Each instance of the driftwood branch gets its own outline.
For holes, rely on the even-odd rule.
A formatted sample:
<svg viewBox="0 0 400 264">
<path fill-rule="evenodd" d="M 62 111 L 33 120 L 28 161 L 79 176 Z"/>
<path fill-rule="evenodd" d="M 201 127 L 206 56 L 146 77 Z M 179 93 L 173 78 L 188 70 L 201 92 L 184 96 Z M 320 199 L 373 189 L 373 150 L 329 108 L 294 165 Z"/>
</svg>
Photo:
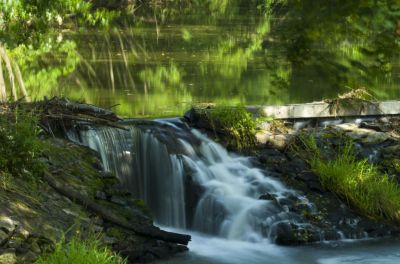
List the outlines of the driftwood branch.
<svg viewBox="0 0 400 264">
<path fill-rule="evenodd" d="M 7 98 L 6 87 L 3 73 L 3 69 L 2 64 L 3 64 L 1 56 L 0 57 L 0 102 L 6 101 Z"/>
<path fill-rule="evenodd" d="M 14 60 L 12 63 L 13 69 L 14 67 L 15 76 L 17 80 L 19 87 L 22 93 L 23 99 L 24 97 L 27 102 L 31 101 L 30 100 L 30 96 L 29 98 L 27 91 L 25 87 L 25 84 L 23 80 L 22 74 L 18 65 Z"/>
<path fill-rule="evenodd" d="M 93 105 L 80 103 L 72 102 L 67 99 L 61 99 L 56 97 L 50 100 L 45 100 L 41 103 L 47 108 L 51 108 L 53 110 L 57 110 L 57 109 L 65 111 L 69 111 L 76 114 L 84 114 L 92 116 L 100 117 L 112 121 L 116 121 L 121 120 L 112 111 L 101 108 Z"/>
<path fill-rule="evenodd" d="M 187 245 L 191 239 L 191 236 L 182 234 L 164 231 L 157 227 L 153 226 L 144 226 L 140 227 L 134 226 L 127 221 L 118 217 L 110 211 L 100 205 L 95 203 L 91 200 L 78 192 L 69 187 L 62 184 L 55 179 L 54 176 L 49 173 L 45 173 L 43 179 L 53 188 L 59 193 L 80 204 L 88 209 L 93 212 L 99 215 L 104 219 L 114 224 L 124 228 L 132 231 L 139 235 L 153 238 L 161 240 L 180 244 Z"/>
<path fill-rule="evenodd" d="M 12 93 L 14 100 L 16 100 L 18 99 L 17 92 L 15 84 L 15 79 L 13 71 L 11 62 L 5 50 L 1 45 L 0 48 L 0 56 L 3 60 L 5 64 L 8 74 L 11 86 Z"/>
</svg>

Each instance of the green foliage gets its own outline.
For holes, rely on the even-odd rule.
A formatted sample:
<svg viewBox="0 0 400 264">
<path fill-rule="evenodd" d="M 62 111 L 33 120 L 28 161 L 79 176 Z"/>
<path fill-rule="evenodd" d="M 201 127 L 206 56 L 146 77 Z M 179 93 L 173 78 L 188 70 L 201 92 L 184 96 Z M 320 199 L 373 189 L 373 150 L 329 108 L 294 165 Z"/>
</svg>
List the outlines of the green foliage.
<svg viewBox="0 0 400 264">
<path fill-rule="evenodd" d="M 181 81 L 183 73 L 180 71 L 174 63 L 170 63 L 169 67 L 161 66 L 156 67 L 155 70 L 148 68 L 140 72 L 139 76 L 141 80 L 147 84 L 150 89 L 154 89 L 158 91 L 164 91 L 167 87 L 171 87 L 177 88 L 181 85 Z"/>
<path fill-rule="evenodd" d="M 308 161 L 312 169 L 319 177 L 323 187 L 337 194 L 361 212 L 373 218 L 383 218 L 400 223 L 400 187 L 397 182 L 391 178 L 386 174 L 382 174 L 378 169 L 376 165 L 370 164 L 367 159 L 358 160 L 355 155 L 353 144 L 351 141 L 347 141 L 345 145 L 337 151 L 336 156 L 328 158 L 323 155 L 321 148 L 313 136 L 304 136 L 302 138 L 308 158 Z"/>
<path fill-rule="evenodd" d="M 0 179 L 2 187 L 6 188 L 12 177 L 22 177 L 29 181 L 34 181 L 42 174 L 45 167 L 39 158 L 43 150 L 43 144 L 38 138 L 39 129 L 37 125 L 37 118 L 34 114 L 27 112 L 17 111 L 8 115 L 0 114 Z"/>
<path fill-rule="evenodd" d="M 101 246 L 98 238 L 92 236 L 86 240 L 82 240 L 74 236 L 68 243 L 63 239 L 58 243 L 57 243 L 55 251 L 49 255 L 40 257 L 35 263 L 38 264 L 72 264 L 70 263 L 79 264 L 123 264 L 128 263 L 119 256 L 113 252 L 106 248 Z"/>
<path fill-rule="evenodd" d="M 283 19 L 273 27 L 277 29 L 268 36 L 276 41 L 269 43 L 273 46 L 277 45 L 283 50 L 287 58 L 297 70 L 297 75 L 304 75 L 296 82 L 302 82 L 292 84 L 293 89 L 306 85 L 309 91 L 314 90 L 320 94 L 333 95 L 331 91 L 343 90 L 347 86 L 356 88 L 361 87 L 367 87 L 375 91 L 380 91 L 382 95 L 386 94 L 386 98 L 393 94 L 397 94 L 398 89 L 391 84 L 397 67 L 397 55 L 400 49 L 398 22 L 400 18 L 400 8 L 398 0 L 368 0 L 362 1 L 328 0 L 322 1 L 305 0 L 301 1 L 280 1 L 284 8 L 280 9 L 278 16 L 294 17 L 297 19 Z M 319 76 L 311 76 L 310 72 L 318 73 Z M 311 79 L 313 83 L 306 83 Z M 302 91 L 297 92 L 300 96 Z"/>
<path fill-rule="evenodd" d="M 107 26 L 111 19 L 115 17 L 118 13 L 99 8 L 93 10 L 91 2 L 82 0 L 37 0 L 33 1 L 27 0 L 15 0 L 11 1 L 4 1 L 0 2 L 0 18 L 1 16 L 0 26 L 3 30 L 0 33 L 0 41 L 14 47 L 20 44 L 39 44 L 43 39 L 43 35 L 60 31 L 66 26 L 63 24 L 74 22 L 76 26 L 83 25 L 92 26 L 96 25 L 103 26 Z"/>
<path fill-rule="evenodd" d="M 20 68 L 29 94 L 36 96 L 50 95 L 51 89 L 57 88 L 60 78 L 68 75 L 75 71 L 79 62 L 79 58 L 75 42 L 71 40 L 65 40 L 64 32 L 68 29 L 79 30 L 83 28 L 99 27 L 103 28 L 107 27 L 113 19 L 119 15 L 119 12 L 110 10 L 100 7 L 94 7 L 92 1 L 78 0 L 16 0 L 12 1 L 0 1 L 0 45 L 5 47 L 8 53 Z"/>
<path fill-rule="evenodd" d="M 215 132 L 222 132 L 224 138 L 228 139 L 228 146 L 240 150 L 247 149 L 255 145 L 256 122 L 251 115 L 245 108 L 241 106 L 237 107 L 230 107 L 218 106 L 210 110 L 208 117 Z"/>
<path fill-rule="evenodd" d="M 192 35 L 188 29 L 184 28 L 181 30 L 182 34 L 182 39 L 187 42 L 190 42 L 191 38 L 192 40 Z"/>
<path fill-rule="evenodd" d="M 31 98 L 42 98 L 43 96 L 50 95 L 52 90 L 57 86 L 60 78 L 65 77 L 74 72 L 80 61 L 79 55 L 77 52 L 75 43 L 69 40 L 65 41 L 59 41 L 55 38 L 50 38 L 43 42 L 36 48 L 22 44 L 12 50 L 10 55 L 20 67 L 26 87 L 29 89 Z"/>
</svg>

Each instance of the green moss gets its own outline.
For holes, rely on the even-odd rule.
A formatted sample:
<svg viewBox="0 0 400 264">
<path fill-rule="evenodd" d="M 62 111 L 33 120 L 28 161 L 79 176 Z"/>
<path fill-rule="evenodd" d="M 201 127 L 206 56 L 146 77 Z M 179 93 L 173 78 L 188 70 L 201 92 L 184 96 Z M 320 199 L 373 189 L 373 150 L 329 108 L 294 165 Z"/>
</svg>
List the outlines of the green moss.
<svg viewBox="0 0 400 264">
<path fill-rule="evenodd" d="M 315 137 L 310 136 L 302 138 L 308 158 L 307 159 L 313 171 L 318 175 L 323 187 L 335 193 L 344 199 L 351 205 L 367 216 L 390 220 L 394 222 L 400 222 L 400 186 L 390 177 L 386 174 L 381 173 L 376 165 L 368 163 L 367 159 L 357 160 L 352 142 L 350 140 L 339 149 L 334 157 L 325 158 L 321 152 L 321 148 L 317 143 Z"/>
<path fill-rule="evenodd" d="M 143 199 L 135 199 L 133 202 L 133 206 L 137 208 L 141 212 L 145 215 L 151 218 L 153 218 L 152 212 L 151 211 L 145 203 Z"/>
<path fill-rule="evenodd" d="M 255 144 L 256 121 L 254 120 L 249 112 L 247 112 L 245 108 L 241 106 L 237 107 L 230 107 L 218 106 L 210 110 L 208 114 L 208 118 L 217 136 L 223 135 L 223 138 L 227 140 L 227 145 L 232 148 L 240 150 L 247 149 L 254 146 Z"/>
<path fill-rule="evenodd" d="M 129 221 L 136 218 L 138 216 L 129 209 L 120 205 L 108 202 L 108 201 L 99 200 L 95 202 L 105 208 L 106 208 L 111 212 L 112 212 L 117 216 L 122 218 L 125 220 Z"/>
<path fill-rule="evenodd" d="M 312 222 L 321 222 L 323 219 L 322 213 L 317 213 L 319 214 L 308 212 L 310 211 L 302 211 L 302 213 L 303 217 L 304 217 Z"/>
<path fill-rule="evenodd" d="M 94 161 L 92 153 L 88 150 L 62 140 L 54 139 L 49 139 L 47 146 L 44 151 L 44 154 L 50 158 L 54 168 L 62 168 L 63 170 L 62 174 L 67 176 L 60 179 L 66 184 L 70 186 L 75 186 L 76 189 L 84 188 L 90 197 L 94 197 L 97 190 L 101 189 L 104 184 L 103 180 L 101 179 L 97 170 L 93 167 Z"/>
<path fill-rule="evenodd" d="M 118 228 L 112 227 L 107 229 L 107 235 L 113 237 L 118 238 L 116 239 L 122 240 L 124 239 L 124 235 Z"/>
<path fill-rule="evenodd" d="M 396 174 L 400 173 L 400 159 L 398 158 L 386 158 L 380 162 L 380 164 L 383 168 L 386 171 L 390 174 Z"/>
</svg>

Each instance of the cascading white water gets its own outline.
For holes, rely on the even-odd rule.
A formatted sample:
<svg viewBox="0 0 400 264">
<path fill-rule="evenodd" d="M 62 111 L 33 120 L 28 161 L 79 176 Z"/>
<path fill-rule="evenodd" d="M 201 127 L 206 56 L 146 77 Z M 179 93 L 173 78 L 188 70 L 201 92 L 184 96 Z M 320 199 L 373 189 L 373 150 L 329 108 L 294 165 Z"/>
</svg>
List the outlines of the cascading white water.
<svg viewBox="0 0 400 264">
<path fill-rule="evenodd" d="M 260 170 L 252 166 L 248 158 L 237 156 L 230 154 L 222 147 L 194 129 L 192 133 L 202 141 L 197 154 L 190 157 L 185 156 L 184 160 L 193 172 L 192 176 L 197 183 L 204 187 L 205 191 L 196 207 L 193 227 L 197 230 L 222 236 L 231 239 L 258 241 L 264 239 L 265 234 L 269 237 L 272 233 L 264 234 L 273 231 L 272 226 L 277 222 L 292 219 L 287 211 L 283 211 L 274 203 L 279 199 L 289 195 L 298 195 L 293 191 L 289 190 L 277 180 L 267 176 Z M 268 193 L 277 200 L 259 200 L 260 195 Z M 299 198 L 306 203 L 306 198 Z M 190 153 L 195 153 L 191 149 Z"/>
<path fill-rule="evenodd" d="M 251 241 L 260 241 L 275 236 L 275 227 L 277 223 L 293 221 L 302 226 L 300 217 L 289 211 L 288 207 L 278 205 L 280 200 L 295 197 L 296 201 L 312 208 L 307 199 L 288 189 L 278 180 L 266 175 L 260 170 L 254 167 L 249 159 L 229 153 L 220 145 L 214 142 L 198 131 L 178 128 L 174 125 L 164 121 L 163 125 L 195 139 L 197 144 L 190 143 L 184 138 L 177 136 L 173 144 L 180 149 L 180 153 L 171 154 L 167 145 L 160 142 L 151 129 L 136 128 L 133 124 L 127 131 L 110 128 L 99 128 L 79 131 L 80 141 L 100 153 L 106 170 L 114 172 L 125 186 L 137 196 L 143 198 L 152 211 L 158 223 L 167 226 L 182 228 L 189 228 L 231 239 Z M 198 199 L 190 204 L 186 203 L 185 195 L 193 191 L 187 183 L 190 179 L 191 185 L 199 186 L 201 190 L 198 194 Z M 258 198 L 264 194 L 268 194 L 271 199 L 266 201 Z M 192 216 L 188 215 L 187 209 L 192 212 Z M 194 220 L 187 223 L 189 218 Z"/>
<path fill-rule="evenodd" d="M 95 150 L 100 154 L 104 167 L 106 171 L 114 172 L 124 186 L 138 197 L 144 199 L 146 203 L 151 209 L 158 223 L 169 226 L 184 228 L 186 227 L 184 191 L 183 186 L 183 167 L 181 159 L 174 155 L 169 154 L 165 145 L 159 142 L 152 134 L 130 126 L 128 131 L 110 128 L 104 128 L 83 130 L 79 131 L 79 137 L 70 132 L 70 139 L 76 140 L 80 139 L 81 143 Z"/>
</svg>

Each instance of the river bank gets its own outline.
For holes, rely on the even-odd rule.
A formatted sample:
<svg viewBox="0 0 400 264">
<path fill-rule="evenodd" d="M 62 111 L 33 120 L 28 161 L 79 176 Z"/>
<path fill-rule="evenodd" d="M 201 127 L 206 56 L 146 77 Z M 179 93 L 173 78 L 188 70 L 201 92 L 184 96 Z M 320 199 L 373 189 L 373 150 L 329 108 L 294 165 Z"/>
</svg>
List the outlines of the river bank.
<svg viewBox="0 0 400 264">
<path fill-rule="evenodd" d="M 83 239 L 98 239 L 102 245 L 116 252 L 130 263 L 142 263 L 164 258 L 188 249 L 172 241 L 180 236 L 163 231 L 153 225 L 153 216 L 142 200 L 135 197 L 124 189 L 115 174 L 105 171 L 98 154 L 86 147 L 72 143 L 61 136 L 63 131 L 56 128 L 72 126 L 74 118 L 82 121 L 83 113 L 74 106 L 74 110 L 82 113 L 68 116 L 59 105 L 59 113 L 64 112 L 64 119 L 53 112 L 55 118 L 61 120 L 56 123 L 49 113 L 35 106 L 35 115 L 23 108 L 32 108 L 23 105 L 18 107 L 12 104 L 3 106 L 0 114 L 2 150 L 1 156 L 0 221 L 0 263 L 34 263 L 38 258 L 52 253 L 65 239 L 65 243 L 74 238 Z M 12 141 L 21 139 L 21 137 L 26 137 L 40 145 L 37 149 L 32 149 L 33 143 Z M 27 163 L 34 163 L 40 170 L 30 172 Z M 12 169 L 13 165 L 22 168 L 22 173 Z M 9 149 L 7 153 L 4 147 L 14 148 L 15 154 Z M 49 106 L 59 99 L 44 103 Z M 104 123 L 106 119 L 91 117 Z M 42 127 L 41 132 L 35 134 L 38 127 Z M 15 155 L 6 157 L 6 153 Z M 23 154 L 32 152 L 36 155 Z M 18 114 L 18 120 L 13 116 Z M 27 147 L 23 148 L 24 143 Z"/>
</svg>

